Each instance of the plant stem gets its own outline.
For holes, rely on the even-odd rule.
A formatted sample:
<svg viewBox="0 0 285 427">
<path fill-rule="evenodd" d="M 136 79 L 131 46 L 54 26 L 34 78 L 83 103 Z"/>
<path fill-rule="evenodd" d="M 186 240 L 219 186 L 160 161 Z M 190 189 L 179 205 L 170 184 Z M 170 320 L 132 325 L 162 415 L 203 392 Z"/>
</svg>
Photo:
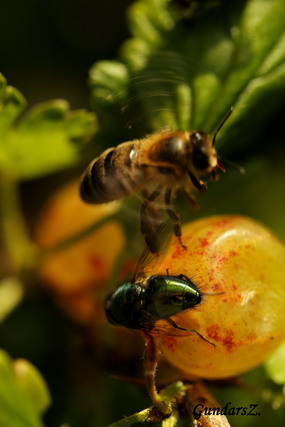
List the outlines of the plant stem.
<svg viewBox="0 0 285 427">
<path fill-rule="evenodd" d="M 143 423 L 147 422 L 152 423 L 155 421 L 154 416 L 152 412 L 153 407 L 150 407 L 130 416 L 124 418 L 116 422 L 109 425 L 109 427 L 126 427 L 139 422 Z M 184 384 L 180 381 L 173 383 L 166 388 L 161 391 L 160 394 L 161 397 L 166 404 L 170 404 L 175 398 L 179 394 L 185 390 Z M 175 426 L 177 422 L 179 417 L 177 411 L 174 409 L 171 415 L 166 419 L 162 423 L 163 427 L 171 427 Z"/>
<path fill-rule="evenodd" d="M 22 271 L 24 267 L 30 266 L 33 261 L 35 253 L 35 248 L 28 237 L 24 221 L 21 210 L 21 206 L 19 198 L 18 187 L 18 182 L 14 177 L 6 174 L 0 174 L 0 218 L 4 245 L 8 254 L 11 267 L 17 274 Z"/>
<path fill-rule="evenodd" d="M 106 223 L 116 218 L 117 218 L 116 214 L 111 214 L 101 219 L 96 221 L 78 232 L 71 235 L 57 243 L 49 248 L 43 249 L 41 255 L 43 257 L 52 255 L 58 252 L 62 251 L 88 236 L 94 232 Z"/>
</svg>

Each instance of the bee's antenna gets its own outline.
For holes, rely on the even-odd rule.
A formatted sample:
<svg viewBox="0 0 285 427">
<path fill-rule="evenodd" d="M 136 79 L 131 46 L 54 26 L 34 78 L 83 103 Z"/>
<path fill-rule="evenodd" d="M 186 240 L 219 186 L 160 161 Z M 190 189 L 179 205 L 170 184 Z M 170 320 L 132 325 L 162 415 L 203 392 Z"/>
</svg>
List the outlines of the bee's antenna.
<svg viewBox="0 0 285 427">
<path fill-rule="evenodd" d="M 216 137 L 218 133 L 224 124 L 230 116 L 231 115 L 233 111 L 233 107 L 231 105 L 230 109 L 222 121 L 219 125 L 215 132 L 214 131 L 212 146 L 216 145 L 215 144 Z"/>
</svg>

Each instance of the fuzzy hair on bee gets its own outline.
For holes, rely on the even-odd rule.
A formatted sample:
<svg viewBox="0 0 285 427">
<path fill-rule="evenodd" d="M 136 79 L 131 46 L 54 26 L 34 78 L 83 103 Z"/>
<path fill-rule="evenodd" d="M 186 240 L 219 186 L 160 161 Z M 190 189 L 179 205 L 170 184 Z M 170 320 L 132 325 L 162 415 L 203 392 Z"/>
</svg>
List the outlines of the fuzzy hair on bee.
<svg viewBox="0 0 285 427">
<path fill-rule="evenodd" d="M 157 183 L 169 188 L 185 187 L 192 193 L 193 187 L 189 173 L 197 179 L 203 173 L 211 172 L 217 165 L 217 158 L 216 151 L 209 136 L 201 132 L 183 132 L 179 131 L 173 132 L 166 131 L 154 134 L 144 139 L 126 142 L 105 151 L 88 166 L 81 183 L 81 195 L 84 201 L 97 204 L 104 203 L 123 198 L 147 187 L 148 184 Z"/>
<path fill-rule="evenodd" d="M 152 237 L 155 231 L 153 202 L 163 193 L 166 212 L 173 223 L 174 233 L 178 238 L 181 244 L 185 248 L 181 239 L 181 225 L 178 217 L 171 205 L 171 199 L 176 190 L 181 188 L 192 205 L 195 206 L 196 202 L 194 195 L 195 190 L 201 192 L 208 189 L 202 177 L 211 174 L 213 179 L 217 179 L 217 169 L 225 170 L 218 158 L 215 143 L 216 135 L 231 113 L 231 109 L 216 131 L 213 137 L 204 131 L 166 131 L 155 133 L 145 138 L 122 143 L 115 147 L 107 149 L 98 157 L 92 161 L 82 176 L 80 188 L 80 193 L 83 200 L 88 203 L 99 204 L 117 200 L 136 193 L 142 190 L 144 199 L 141 207 L 140 220 L 141 231 L 151 251 L 156 252 L 155 247 L 151 247 Z"/>
</svg>

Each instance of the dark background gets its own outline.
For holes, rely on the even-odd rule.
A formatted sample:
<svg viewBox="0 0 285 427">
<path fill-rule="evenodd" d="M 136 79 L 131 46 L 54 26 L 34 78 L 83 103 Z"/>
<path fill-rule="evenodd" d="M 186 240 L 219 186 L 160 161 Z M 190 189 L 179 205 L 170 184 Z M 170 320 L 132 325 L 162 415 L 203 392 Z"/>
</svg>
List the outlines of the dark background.
<svg viewBox="0 0 285 427">
<path fill-rule="evenodd" d="M 1 2 L 0 23 L 0 70 L 7 79 L 8 83 L 18 88 L 27 99 L 30 105 L 43 101 L 55 98 L 64 98 L 70 102 L 72 109 L 89 107 L 89 94 L 87 85 L 88 69 L 96 61 L 100 59 L 115 59 L 121 42 L 128 36 L 125 16 L 126 8 L 132 0 L 110 0 L 106 1 L 94 0 L 12 0 Z"/>
</svg>

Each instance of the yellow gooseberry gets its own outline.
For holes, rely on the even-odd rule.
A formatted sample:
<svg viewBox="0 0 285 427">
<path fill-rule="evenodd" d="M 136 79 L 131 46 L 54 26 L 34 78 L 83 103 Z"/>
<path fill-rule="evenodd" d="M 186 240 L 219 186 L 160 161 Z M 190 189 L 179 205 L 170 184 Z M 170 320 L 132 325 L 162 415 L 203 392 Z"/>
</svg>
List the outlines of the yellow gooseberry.
<svg viewBox="0 0 285 427">
<path fill-rule="evenodd" d="M 39 275 L 41 279 L 55 296 L 60 305 L 76 320 L 86 324 L 92 322 L 99 312 L 103 313 L 102 304 L 96 297 L 96 293 L 105 286 L 117 257 L 123 249 L 126 241 L 123 229 L 120 223 L 111 218 L 95 231 L 68 246 L 63 250 L 56 252 L 44 257 L 39 267 Z M 62 241 L 71 237 L 116 211 L 119 207 L 117 202 L 101 205 L 88 205 L 81 200 L 79 194 L 79 180 L 73 182 L 57 192 L 44 208 L 38 222 L 35 237 L 37 244 L 44 249 L 50 248 Z"/>
<path fill-rule="evenodd" d="M 263 362 L 279 345 L 285 337 L 285 248 L 269 230 L 254 220 L 240 216 L 215 216 L 186 224 L 183 228 L 183 241 L 187 246 L 187 250 L 183 250 L 177 239 L 173 239 L 157 274 L 165 274 L 167 268 L 170 275 L 184 274 L 193 281 L 204 295 L 201 303 L 191 309 L 183 311 L 172 317 L 180 327 L 196 330 L 216 346 L 211 345 L 194 333 L 188 333 L 182 336 L 172 336 L 161 335 L 155 338 L 165 358 L 174 365 L 187 373 L 210 379 L 230 377 L 246 371 Z"/>
</svg>

